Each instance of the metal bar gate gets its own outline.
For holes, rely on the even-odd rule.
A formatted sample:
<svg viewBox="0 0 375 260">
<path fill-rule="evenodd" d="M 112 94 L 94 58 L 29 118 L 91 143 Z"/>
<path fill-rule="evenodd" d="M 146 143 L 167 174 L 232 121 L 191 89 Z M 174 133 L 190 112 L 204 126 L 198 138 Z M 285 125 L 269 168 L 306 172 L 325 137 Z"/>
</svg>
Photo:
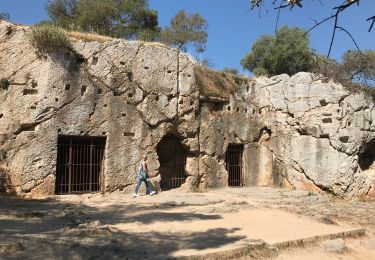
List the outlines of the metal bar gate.
<svg viewBox="0 0 375 260">
<path fill-rule="evenodd" d="M 162 177 L 163 175 L 160 185 L 163 190 L 165 190 L 177 188 L 184 184 L 186 180 L 185 165 L 183 159 L 179 158 L 176 157 L 175 159 L 176 163 L 170 168 L 175 172 L 172 175 L 170 171 L 165 171 L 164 169 L 160 169 L 160 173 Z"/>
<path fill-rule="evenodd" d="M 101 191 L 103 180 L 103 162 L 106 139 L 105 137 L 93 137 L 71 136 L 58 136 L 58 143 L 57 165 L 55 194 L 61 194 L 84 193 Z"/>
<path fill-rule="evenodd" d="M 160 142 L 158 146 L 158 153 L 160 165 L 159 172 L 161 176 L 160 186 L 162 190 L 166 190 L 180 187 L 186 180 L 186 174 L 185 170 L 186 162 L 186 152 L 183 147 L 178 138 L 172 135 L 167 137 Z"/>
<path fill-rule="evenodd" d="M 226 156 L 226 169 L 228 173 L 228 185 L 231 186 L 243 186 L 244 184 L 243 171 L 242 159 L 243 151 L 243 145 L 241 144 L 229 144 L 227 149 Z"/>
</svg>

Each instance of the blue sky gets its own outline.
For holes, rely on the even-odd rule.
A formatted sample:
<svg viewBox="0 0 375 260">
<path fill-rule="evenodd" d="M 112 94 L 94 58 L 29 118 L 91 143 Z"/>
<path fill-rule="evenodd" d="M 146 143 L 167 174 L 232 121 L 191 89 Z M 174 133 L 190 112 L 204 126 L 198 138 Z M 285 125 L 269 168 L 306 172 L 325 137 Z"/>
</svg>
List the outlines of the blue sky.
<svg viewBox="0 0 375 260">
<path fill-rule="evenodd" d="M 250 49 L 252 44 L 261 34 L 274 34 L 277 14 L 272 8 L 251 11 L 249 7 L 249 0 L 150 0 L 150 8 L 158 10 L 159 16 L 159 22 L 162 27 L 168 25 L 171 19 L 179 10 L 184 9 L 188 12 L 200 13 L 208 22 L 208 39 L 206 51 L 197 57 L 202 58 L 208 58 L 217 70 L 226 67 L 235 67 L 241 72 L 240 60 Z M 375 0 L 361 0 L 359 7 L 355 6 L 343 13 L 339 21 L 339 25 L 350 31 L 361 49 L 374 49 L 375 43 L 375 26 L 371 33 L 367 32 L 369 25 L 366 19 L 371 16 L 375 15 Z M 321 1 L 317 0 L 304 0 L 304 8 L 296 8 L 292 11 L 284 10 L 280 14 L 279 25 L 297 26 L 307 29 L 314 25 L 314 19 L 318 21 L 333 13 L 332 7 L 344 1 L 340 0 Z M 32 24 L 48 18 L 44 8 L 46 0 L 0 0 L 0 12 L 5 11 L 9 12 L 13 22 L 24 24 Z M 328 22 L 314 30 L 310 35 L 311 47 L 323 54 L 327 54 L 332 31 L 333 22 Z M 335 40 L 331 57 L 340 60 L 342 53 L 349 49 L 355 48 L 349 37 L 344 33 L 339 31 Z M 192 52 L 193 56 L 197 55 Z"/>
</svg>

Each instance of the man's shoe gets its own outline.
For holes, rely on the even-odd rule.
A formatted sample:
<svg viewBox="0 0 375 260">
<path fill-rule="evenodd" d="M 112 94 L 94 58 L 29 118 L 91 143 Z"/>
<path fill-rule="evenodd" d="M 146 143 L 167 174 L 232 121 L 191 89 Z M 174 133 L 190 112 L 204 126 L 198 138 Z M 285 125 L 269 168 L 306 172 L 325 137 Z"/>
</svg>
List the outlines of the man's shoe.
<svg viewBox="0 0 375 260">
<path fill-rule="evenodd" d="M 150 194 L 151 197 L 153 195 L 157 193 L 154 191 L 153 190 Z"/>
<path fill-rule="evenodd" d="M 139 195 L 135 193 L 134 192 L 133 197 L 139 197 L 141 195 Z"/>
</svg>

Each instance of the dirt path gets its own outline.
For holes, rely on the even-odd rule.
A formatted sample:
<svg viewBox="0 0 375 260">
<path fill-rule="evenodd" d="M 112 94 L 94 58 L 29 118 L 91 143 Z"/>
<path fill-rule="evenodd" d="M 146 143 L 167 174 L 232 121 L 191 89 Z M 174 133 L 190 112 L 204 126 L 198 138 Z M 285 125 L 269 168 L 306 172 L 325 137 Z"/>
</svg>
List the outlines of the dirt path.
<svg viewBox="0 0 375 260">
<path fill-rule="evenodd" d="M 108 259 L 159 259 L 188 255 L 197 255 L 236 248 L 263 240 L 269 244 L 318 235 L 344 231 L 354 227 L 362 226 L 367 229 L 367 237 L 346 240 L 348 251 L 342 254 L 326 253 L 320 245 L 311 248 L 297 249 L 279 252 L 278 259 L 375 259 L 375 221 L 373 217 L 375 213 L 375 202 L 344 201 L 334 200 L 324 196 L 307 192 L 265 188 L 228 188 L 202 193 L 186 193 L 175 190 L 161 193 L 153 197 L 144 196 L 134 199 L 128 194 L 114 193 L 103 196 L 99 194 L 63 196 L 56 197 L 46 200 L 24 200 L 0 196 L 0 259 L 39 259 L 43 258 L 60 259 L 102 259 L 104 254 Z"/>
</svg>

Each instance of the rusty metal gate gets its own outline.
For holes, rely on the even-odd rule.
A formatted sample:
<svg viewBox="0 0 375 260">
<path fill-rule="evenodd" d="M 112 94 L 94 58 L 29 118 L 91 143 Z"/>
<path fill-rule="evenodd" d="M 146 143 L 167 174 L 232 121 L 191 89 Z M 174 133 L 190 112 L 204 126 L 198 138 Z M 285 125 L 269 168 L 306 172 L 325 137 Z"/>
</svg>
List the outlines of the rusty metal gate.
<svg viewBox="0 0 375 260">
<path fill-rule="evenodd" d="M 103 179 L 103 162 L 106 139 L 105 137 L 93 137 L 71 136 L 58 136 L 58 143 L 57 166 L 55 194 L 61 194 L 84 193 L 101 191 Z"/>
<path fill-rule="evenodd" d="M 185 184 L 186 176 L 185 168 L 186 162 L 186 152 L 179 140 L 179 138 L 173 135 L 171 135 L 162 139 L 158 146 L 157 151 L 160 165 L 159 172 L 161 176 L 160 186 L 162 190 L 166 190 L 180 187 L 184 182 Z"/>
<path fill-rule="evenodd" d="M 243 145 L 241 144 L 229 144 L 226 153 L 226 169 L 228 173 L 228 185 L 231 186 L 244 186 L 243 169 L 242 159 L 243 151 Z"/>
</svg>

